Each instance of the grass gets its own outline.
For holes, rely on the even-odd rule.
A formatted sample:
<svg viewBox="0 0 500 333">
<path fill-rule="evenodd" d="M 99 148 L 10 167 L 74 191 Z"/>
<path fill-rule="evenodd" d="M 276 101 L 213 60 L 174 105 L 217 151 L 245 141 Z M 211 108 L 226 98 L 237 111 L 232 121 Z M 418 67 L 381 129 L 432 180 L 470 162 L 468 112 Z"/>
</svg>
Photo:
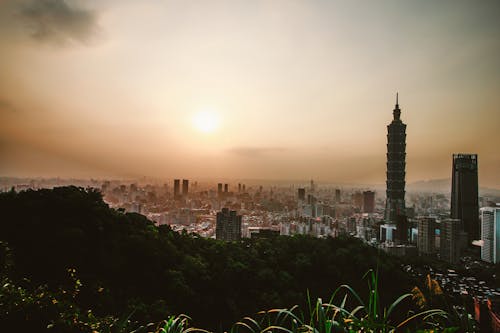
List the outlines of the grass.
<svg viewBox="0 0 500 333">
<path fill-rule="evenodd" d="M 336 289 L 329 301 L 325 303 L 319 298 L 313 303 L 308 295 L 308 312 L 304 315 L 297 306 L 287 309 L 274 309 L 258 313 L 256 318 L 247 317 L 233 326 L 231 333 L 261 333 L 268 332 L 305 333 L 303 332 L 320 333 L 345 332 L 390 332 L 414 330 L 419 328 L 425 329 L 427 322 L 437 317 L 445 318 L 447 314 L 441 309 L 432 309 L 413 313 L 409 312 L 406 318 L 398 322 L 393 317 L 394 312 L 403 301 L 411 299 L 412 294 L 405 294 L 399 297 L 387 308 L 380 308 L 380 296 L 378 290 L 378 274 L 371 269 L 364 277 L 368 280 L 369 294 L 365 302 L 349 285 L 343 285 Z M 356 304 L 350 307 L 347 306 L 350 297 Z"/>
</svg>

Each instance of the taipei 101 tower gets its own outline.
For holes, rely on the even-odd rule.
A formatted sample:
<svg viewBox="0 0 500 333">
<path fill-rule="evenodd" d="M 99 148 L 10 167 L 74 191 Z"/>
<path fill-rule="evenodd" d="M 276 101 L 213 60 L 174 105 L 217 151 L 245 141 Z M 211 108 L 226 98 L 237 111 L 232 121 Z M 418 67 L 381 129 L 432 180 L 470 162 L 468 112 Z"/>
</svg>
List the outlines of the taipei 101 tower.
<svg viewBox="0 0 500 333">
<path fill-rule="evenodd" d="M 395 109 L 393 111 L 393 120 L 387 127 L 388 131 L 387 138 L 387 166 L 386 197 L 385 220 L 387 224 L 396 224 L 399 216 L 405 215 L 405 165 L 406 151 L 406 125 L 400 120 L 401 111 L 399 107 L 397 93 Z"/>
</svg>

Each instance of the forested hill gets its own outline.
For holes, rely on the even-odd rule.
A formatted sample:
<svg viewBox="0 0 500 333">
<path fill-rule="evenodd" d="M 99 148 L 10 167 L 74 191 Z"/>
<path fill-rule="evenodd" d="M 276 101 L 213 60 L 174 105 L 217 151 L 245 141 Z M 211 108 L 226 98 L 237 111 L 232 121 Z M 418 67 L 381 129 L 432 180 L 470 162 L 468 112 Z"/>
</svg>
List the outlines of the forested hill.
<svg viewBox="0 0 500 333">
<path fill-rule="evenodd" d="M 9 245 L 11 255 L 7 258 L 4 250 L 1 256 L 2 276 L 29 289 L 46 284 L 49 291 L 73 290 L 75 305 L 84 312 L 90 309 L 95 316 L 119 316 L 133 312 L 132 318 L 140 323 L 165 319 L 168 314 L 186 313 L 192 317 L 195 325 L 214 330 L 228 329 L 228 325 L 247 315 L 251 315 L 260 310 L 302 304 L 307 300 L 307 293 L 327 299 L 339 285 L 346 283 L 363 294 L 367 283 L 361 278 L 371 268 L 379 268 L 382 301 L 391 301 L 412 287 L 408 278 L 400 269 L 397 261 L 352 238 L 319 239 L 302 236 L 288 237 L 282 236 L 268 240 L 245 240 L 229 243 L 174 232 L 167 226 L 156 227 L 142 215 L 119 212 L 108 207 L 98 191 L 74 187 L 63 187 L 50 190 L 0 193 L 0 240 Z M 56 314 L 37 307 L 11 310 L 5 321 L 21 320 L 44 329 Z M 69 268 L 75 268 L 72 278 L 68 272 Z M 74 290 L 75 278 L 78 282 L 78 290 Z M 25 315 L 34 310 L 35 315 Z"/>
</svg>

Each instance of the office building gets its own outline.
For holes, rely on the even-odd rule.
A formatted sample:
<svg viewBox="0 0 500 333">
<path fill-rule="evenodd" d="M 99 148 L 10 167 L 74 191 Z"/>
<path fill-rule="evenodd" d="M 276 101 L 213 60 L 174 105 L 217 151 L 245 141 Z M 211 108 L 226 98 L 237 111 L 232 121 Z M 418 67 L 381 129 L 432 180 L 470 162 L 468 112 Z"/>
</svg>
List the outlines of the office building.
<svg viewBox="0 0 500 333">
<path fill-rule="evenodd" d="M 216 239 L 220 240 L 229 241 L 237 241 L 241 239 L 241 232 L 242 216 L 236 214 L 236 211 L 231 211 L 227 208 L 223 208 L 216 216 Z"/>
<path fill-rule="evenodd" d="M 305 192 L 305 188 L 299 188 L 298 191 L 298 200 L 305 201 L 306 196 Z"/>
<path fill-rule="evenodd" d="M 180 179 L 174 179 L 174 199 L 176 199 L 180 197 Z"/>
<path fill-rule="evenodd" d="M 335 189 L 335 201 L 336 203 L 340 203 L 341 201 L 341 190 L 339 189 Z"/>
<path fill-rule="evenodd" d="M 363 212 L 366 213 L 374 213 L 375 209 L 375 192 L 371 191 L 364 191 L 363 194 Z"/>
<path fill-rule="evenodd" d="M 183 179 L 182 182 L 182 192 L 183 196 L 187 196 L 188 195 L 189 185 L 189 180 Z"/>
<path fill-rule="evenodd" d="M 241 193 L 241 187 L 242 189 L 241 184 L 241 183 L 238 183 L 238 193 Z"/>
<path fill-rule="evenodd" d="M 224 184 L 224 193 L 226 193 L 227 195 L 228 191 L 228 184 Z"/>
<path fill-rule="evenodd" d="M 396 231 L 396 227 L 395 224 L 384 224 L 380 226 L 380 241 L 381 243 L 386 242 L 394 242 L 395 238 Z"/>
<path fill-rule="evenodd" d="M 418 235 L 417 242 L 417 246 L 419 254 L 431 254 L 435 253 L 435 238 L 436 222 L 435 218 L 431 217 L 419 217 L 417 221 Z"/>
<path fill-rule="evenodd" d="M 352 195 L 352 200 L 355 207 L 359 209 L 362 209 L 363 201 L 363 195 L 361 192 L 357 191 Z"/>
<path fill-rule="evenodd" d="M 483 242 L 483 246 L 481 248 L 481 259 L 484 261 L 495 264 L 500 262 L 500 207 L 485 207 L 480 209 L 481 219 L 481 238 Z"/>
<path fill-rule="evenodd" d="M 468 241 L 469 245 L 475 240 L 479 239 L 480 226 L 479 219 L 478 192 L 478 163 L 477 154 L 453 154 L 452 179 L 451 202 L 451 218 L 458 219 L 462 221 L 463 230 L 468 234 Z"/>
<path fill-rule="evenodd" d="M 219 197 L 222 195 L 222 189 L 223 185 L 222 183 L 218 183 L 217 189 L 217 193 Z"/>
<path fill-rule="evenodd" d="M 387 127 L 388 132 L 387 137 L 387 170 L 385 219 L 386 223 L 395 224 L 399 215 L 405 215 L 405 169 L 406 161 L 406 125 L 400 120 L 401 111 L 399 107 L 397 94 L 395 108 L 393 111 L 393 120 Z"/>
<path fill-rule="evenodd" d="M 395 237 L 394 242 L 397 244 L 401 244 L 403 245 L 408 244 L 409 229 L 409 225 L 407 216 L 403 215 L 397 215 L 396 220 L 396 226 Z"/>
<path fill-rule="evenodd" d="M 460 219 L 445 219 L 441 221 L 440 232 L 440 256 L 441 260 L 445 261 L 452 264 L 457 263 L 460 257 L 460 240 L 462 228 Z"/>
</svg>

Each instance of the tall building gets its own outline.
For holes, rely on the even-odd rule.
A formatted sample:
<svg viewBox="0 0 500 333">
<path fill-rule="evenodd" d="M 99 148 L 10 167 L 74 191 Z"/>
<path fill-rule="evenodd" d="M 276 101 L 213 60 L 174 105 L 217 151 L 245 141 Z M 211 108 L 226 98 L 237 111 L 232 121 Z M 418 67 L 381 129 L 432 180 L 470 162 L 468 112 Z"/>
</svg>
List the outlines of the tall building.
<svg viewBox="0 0 500 333">
<path fill-rule="evenodd" d="M 298 188 L 298 200 L 305 201 L 305 188 Z"/>
<path fill-rule="evenodd" d="M 228 193 L 228 184 L 224 184 L 224 192 L 227 193 Z"/>
<path fill-rule="evenodd" d="M 217 189 L 217 193 L 219 197 L 222 195 L 222 188 L 223 184 L 222 183 L 218 183 Z"/>
<path fill-rule="evenodd" d="M 433 254 L 435 251 L 435 238 L 436 222 L 435 218 L 431 217 L 419 217 L 417 223 L 418 231 L 417 246 L 419 254 Z"/>
<path fill-rule="evenodd" d="M 460 219 L 445 219 L 441 221 L 440 232 L 440 256 L 442 260 L 451 263 L 457 263 L 460 257 L 460 245 L 461 223 Z"/>
<path fill-rule="evenodd" d="M 241 239 L 241 232 L 242 216 L 236 214 L 236 211 L 231 211 L 227 208 L 223 208 L 216 216 L 216 239 L 220 240 L 229 241 L 237 241 Z"/>
<path fill-rule="evenodd" d="M 406 125 L 400 120 L 401 111 L 399 107 L 397 94 L 395 108 L 393 111 L 393 120 L 387 127 L 388 132 L 387 137 L 387 163 L 386 200 L 385 217 L 386 223 L 395 224 L 399 215 L 405 215 L 405 186 L 406 132 Z"/>
<path fill-rule="evenodd" d="M 183 179 L 182 182 L 182 192 L 183 196 L 187 196 L 188 195 L 189 185 L 189 180 Z"/>
<path fill-rule="evenodd" d="M 396 244 L 408 244 L 409 232 L 409 226 L 408 219 L 406 215 L 397 215 L 396 220 L 396 225 L 395 238 L 394 240 Z"/>
<path fill-rule="evenodd" d="M 458 219 L 462 221 L 463 230 L 468 234 L 468 241 L 469 245 L 474 240 L 479 239 L 480 224 L 479 219 L 478 192 L 478 165 L 477 154 L 453 154 L 452 180 L 451 201 L 451 218 Z"/>
<path fill-rule="evenodd" d="M 375 192 L 371 191 L 364 191 L 363 194 L 363 212 L 366 213 L 374 213 L 375 209 Z"/>
<path fill-rule="evenodd" d="M 174 179 L 174 198 L 179 198 L 180 196 L 180 179 Z"/>
<path fill-rule="evenodd" d="M 357 208 L 361 209 L 363 204 L 363 195 L 361 192 L 357 191 L 352 195 L 352 201 L 354 206 Z"/>
<path fill-rule="evenodd" d="M 238 193 L 242 192 L 241 191 L 241 183 L 238 183 Z"/>
<path fill-rule="evenodd" d="M 395 240 L 396 235 L 396 226 L 393 224 L 384 224 L 380 226 L 380 242 L 382 243 L 387 241 L 392 242 L 396 241 Z"/>
<path fill-rule="evenodd" d="M 335 189 L 335 201 L 336 203 L 340 203 L 341 201 L 341 190 L 339 189 Z"/>
<path fill-rule="evenodd" d="M 480 209 L 481 217 L 481 238 L 483 241 L 483 245 L 481 248 L 481 259 L 487 262 L 494 263 L 500 263 L 500 208 L 496 207 L 485 207 Z"/>
</svg>

